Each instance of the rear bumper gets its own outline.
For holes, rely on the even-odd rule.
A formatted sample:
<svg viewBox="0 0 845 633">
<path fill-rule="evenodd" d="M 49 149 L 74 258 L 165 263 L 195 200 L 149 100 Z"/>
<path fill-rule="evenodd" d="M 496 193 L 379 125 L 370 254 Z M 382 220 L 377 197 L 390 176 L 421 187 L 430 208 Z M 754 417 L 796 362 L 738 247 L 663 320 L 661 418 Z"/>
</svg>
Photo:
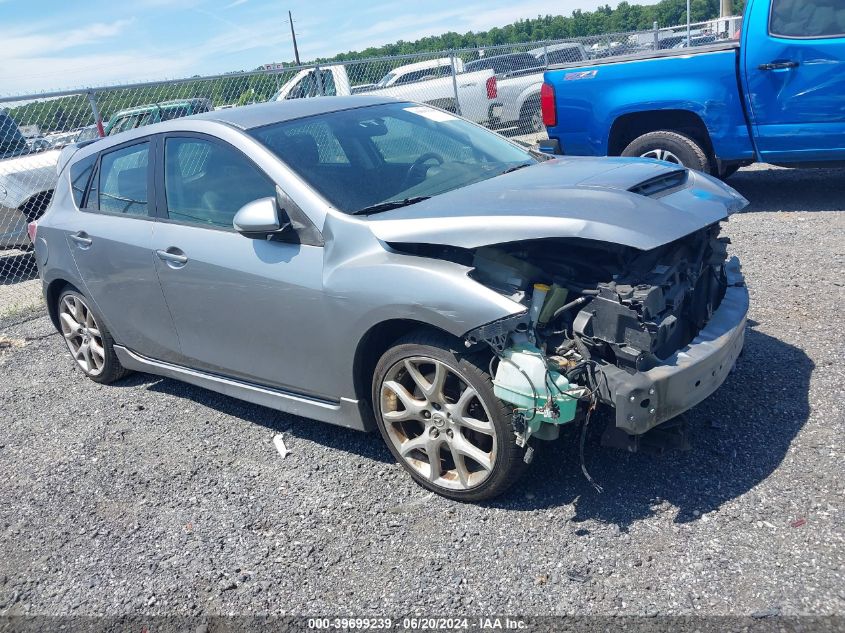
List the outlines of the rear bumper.
<svg viewBox="0 0 845 633">
<path fill-rule="evenodd" d="M 604 367 L 607 378 L 607 392 L 603 388 L 602 399 L 616 409 L 616 427 L 632 435 L 639 435 L 695 406 L 716 391 L 726 379 L 742 350 L 749 303 L 748 291 L 743 282 L 738 260 L 734 257 L 727 265 L 728 287 L 722 302 L 707 324 L 691 343 L 651 370 L 631 374 L 615 367 Z"/>
</svg>

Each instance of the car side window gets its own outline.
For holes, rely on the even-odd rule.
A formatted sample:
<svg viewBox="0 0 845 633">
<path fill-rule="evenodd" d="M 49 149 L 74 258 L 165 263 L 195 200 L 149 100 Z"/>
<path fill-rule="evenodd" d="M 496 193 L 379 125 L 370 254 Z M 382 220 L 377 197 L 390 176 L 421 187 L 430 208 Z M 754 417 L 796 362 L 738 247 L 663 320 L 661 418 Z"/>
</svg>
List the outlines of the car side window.
<svg viewBox="0 0 845 633">
<path fill-rule="evenodd" d="M 231 229 L 234 216 L 240 208 L 251 201 L 276 195 L 274 183 L 240 152 L 231 147 L 204 139 L 185 137 L 168 137 L 165 141 L 164 169 L 165 193 L 168 216 L 170 220 L 204 226 Z"/>
<path fill-rule="evenodd" d="M 845 5 L 839 0 L 773 0 L 771 10 L 769 30 L 771 35 L 793 38 L 810 38 L 845 37 Z"/>
<path fill-rule="evenodd" d="M 74 201 L 78 208 L 82 208 L 84 194 L 94 168 L 98 156 L 96 153 L 74 163 L 70 168 L 69 174 L 71 187 Z"/>
<path fill-rule="evenodd" d="M 92 183 L 92 191 L 88 193 L 90 202 L 92 195 L 96 195 L 97 207 L 102 212 L 139 216 L 149 216 L 148 188 L 149 142 L 143 142 L 102 154 L 96 186 Z"/>
</svg>

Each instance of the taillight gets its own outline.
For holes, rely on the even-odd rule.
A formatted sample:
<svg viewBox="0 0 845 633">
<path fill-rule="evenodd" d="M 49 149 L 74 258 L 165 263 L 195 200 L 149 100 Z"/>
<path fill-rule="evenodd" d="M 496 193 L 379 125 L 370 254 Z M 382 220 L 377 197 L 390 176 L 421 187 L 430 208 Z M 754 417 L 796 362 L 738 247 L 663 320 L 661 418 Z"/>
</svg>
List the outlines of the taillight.
<svg viewBox="0 0 845 633">
<path fill-rule="evenodd" d="M 487 99 L 494 99 L 498 97 L 497 88 L 497 81 L 495 75 L 487 79 L 486 83 Z"/>
<path fill-rule="evenodd" d="M 30 239 L 30 241 L 34 244 L 36 240 L 37 228 L 37 221 L 33 221 L 27 224 L 27 233 Z"/>
<path fill-rule="evenodd" d="M 540 97 L 540 102 L 543 124 L 548 128 L 556 125 L 555 93 L 552 85 L 547 83 L 543 83 L 541 88 Z"/>
</svg>

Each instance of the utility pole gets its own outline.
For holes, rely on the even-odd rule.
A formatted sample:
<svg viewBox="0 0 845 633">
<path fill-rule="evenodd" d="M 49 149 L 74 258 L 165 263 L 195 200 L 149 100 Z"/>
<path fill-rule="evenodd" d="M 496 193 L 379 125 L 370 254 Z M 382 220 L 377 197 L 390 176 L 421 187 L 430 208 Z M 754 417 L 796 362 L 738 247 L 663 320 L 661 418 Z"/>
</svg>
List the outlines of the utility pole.
<svg viewBox="0 0 845 633">
<path fill-rule="evenodd" d="M 295 56 L 295 60 L 297 67 L 301 64 L 299 56 L 296 38 L 292 16 L 290 9 L 289 12 L 289 20 L 291 33 L 293 44 Z"/>
<path fill-rule="evenodd" d="M 724 18 L 732 16 L 733 12 L 733 4 L 732 0 L 721 0 L 720 7 L 721 5 L 720 13 L 720 17 Z"/>
</svg>

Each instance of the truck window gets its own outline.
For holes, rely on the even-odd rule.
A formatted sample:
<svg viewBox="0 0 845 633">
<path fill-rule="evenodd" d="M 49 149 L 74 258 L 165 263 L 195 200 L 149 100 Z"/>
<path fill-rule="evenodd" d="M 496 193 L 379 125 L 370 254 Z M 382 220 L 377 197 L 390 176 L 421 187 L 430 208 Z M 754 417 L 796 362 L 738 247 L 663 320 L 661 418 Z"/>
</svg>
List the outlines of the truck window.
<svg viewBox="0 0 845 633">
<path fill-rule="evenodd" d="M 313 70 L 303 77 L 290 91 L 285 98 L 287 99 L 308 98 L 316 96 L 317 92 L 317 88 Z"/>
<path fill-rule="evenodd" d="M 845 7 L 840 0 L 772 0 L 769 29 L 770 35 L 792 38 L 812 38 L 845 37 Z"/>
<path fill-rule="evenodd" d="M 322 78 L 323 94 L 326 96 L 336 96 L 337 94 L 336 87 L 333 74 L 330 70 L 323 70 L 322 73 Z"/>
</svg>

